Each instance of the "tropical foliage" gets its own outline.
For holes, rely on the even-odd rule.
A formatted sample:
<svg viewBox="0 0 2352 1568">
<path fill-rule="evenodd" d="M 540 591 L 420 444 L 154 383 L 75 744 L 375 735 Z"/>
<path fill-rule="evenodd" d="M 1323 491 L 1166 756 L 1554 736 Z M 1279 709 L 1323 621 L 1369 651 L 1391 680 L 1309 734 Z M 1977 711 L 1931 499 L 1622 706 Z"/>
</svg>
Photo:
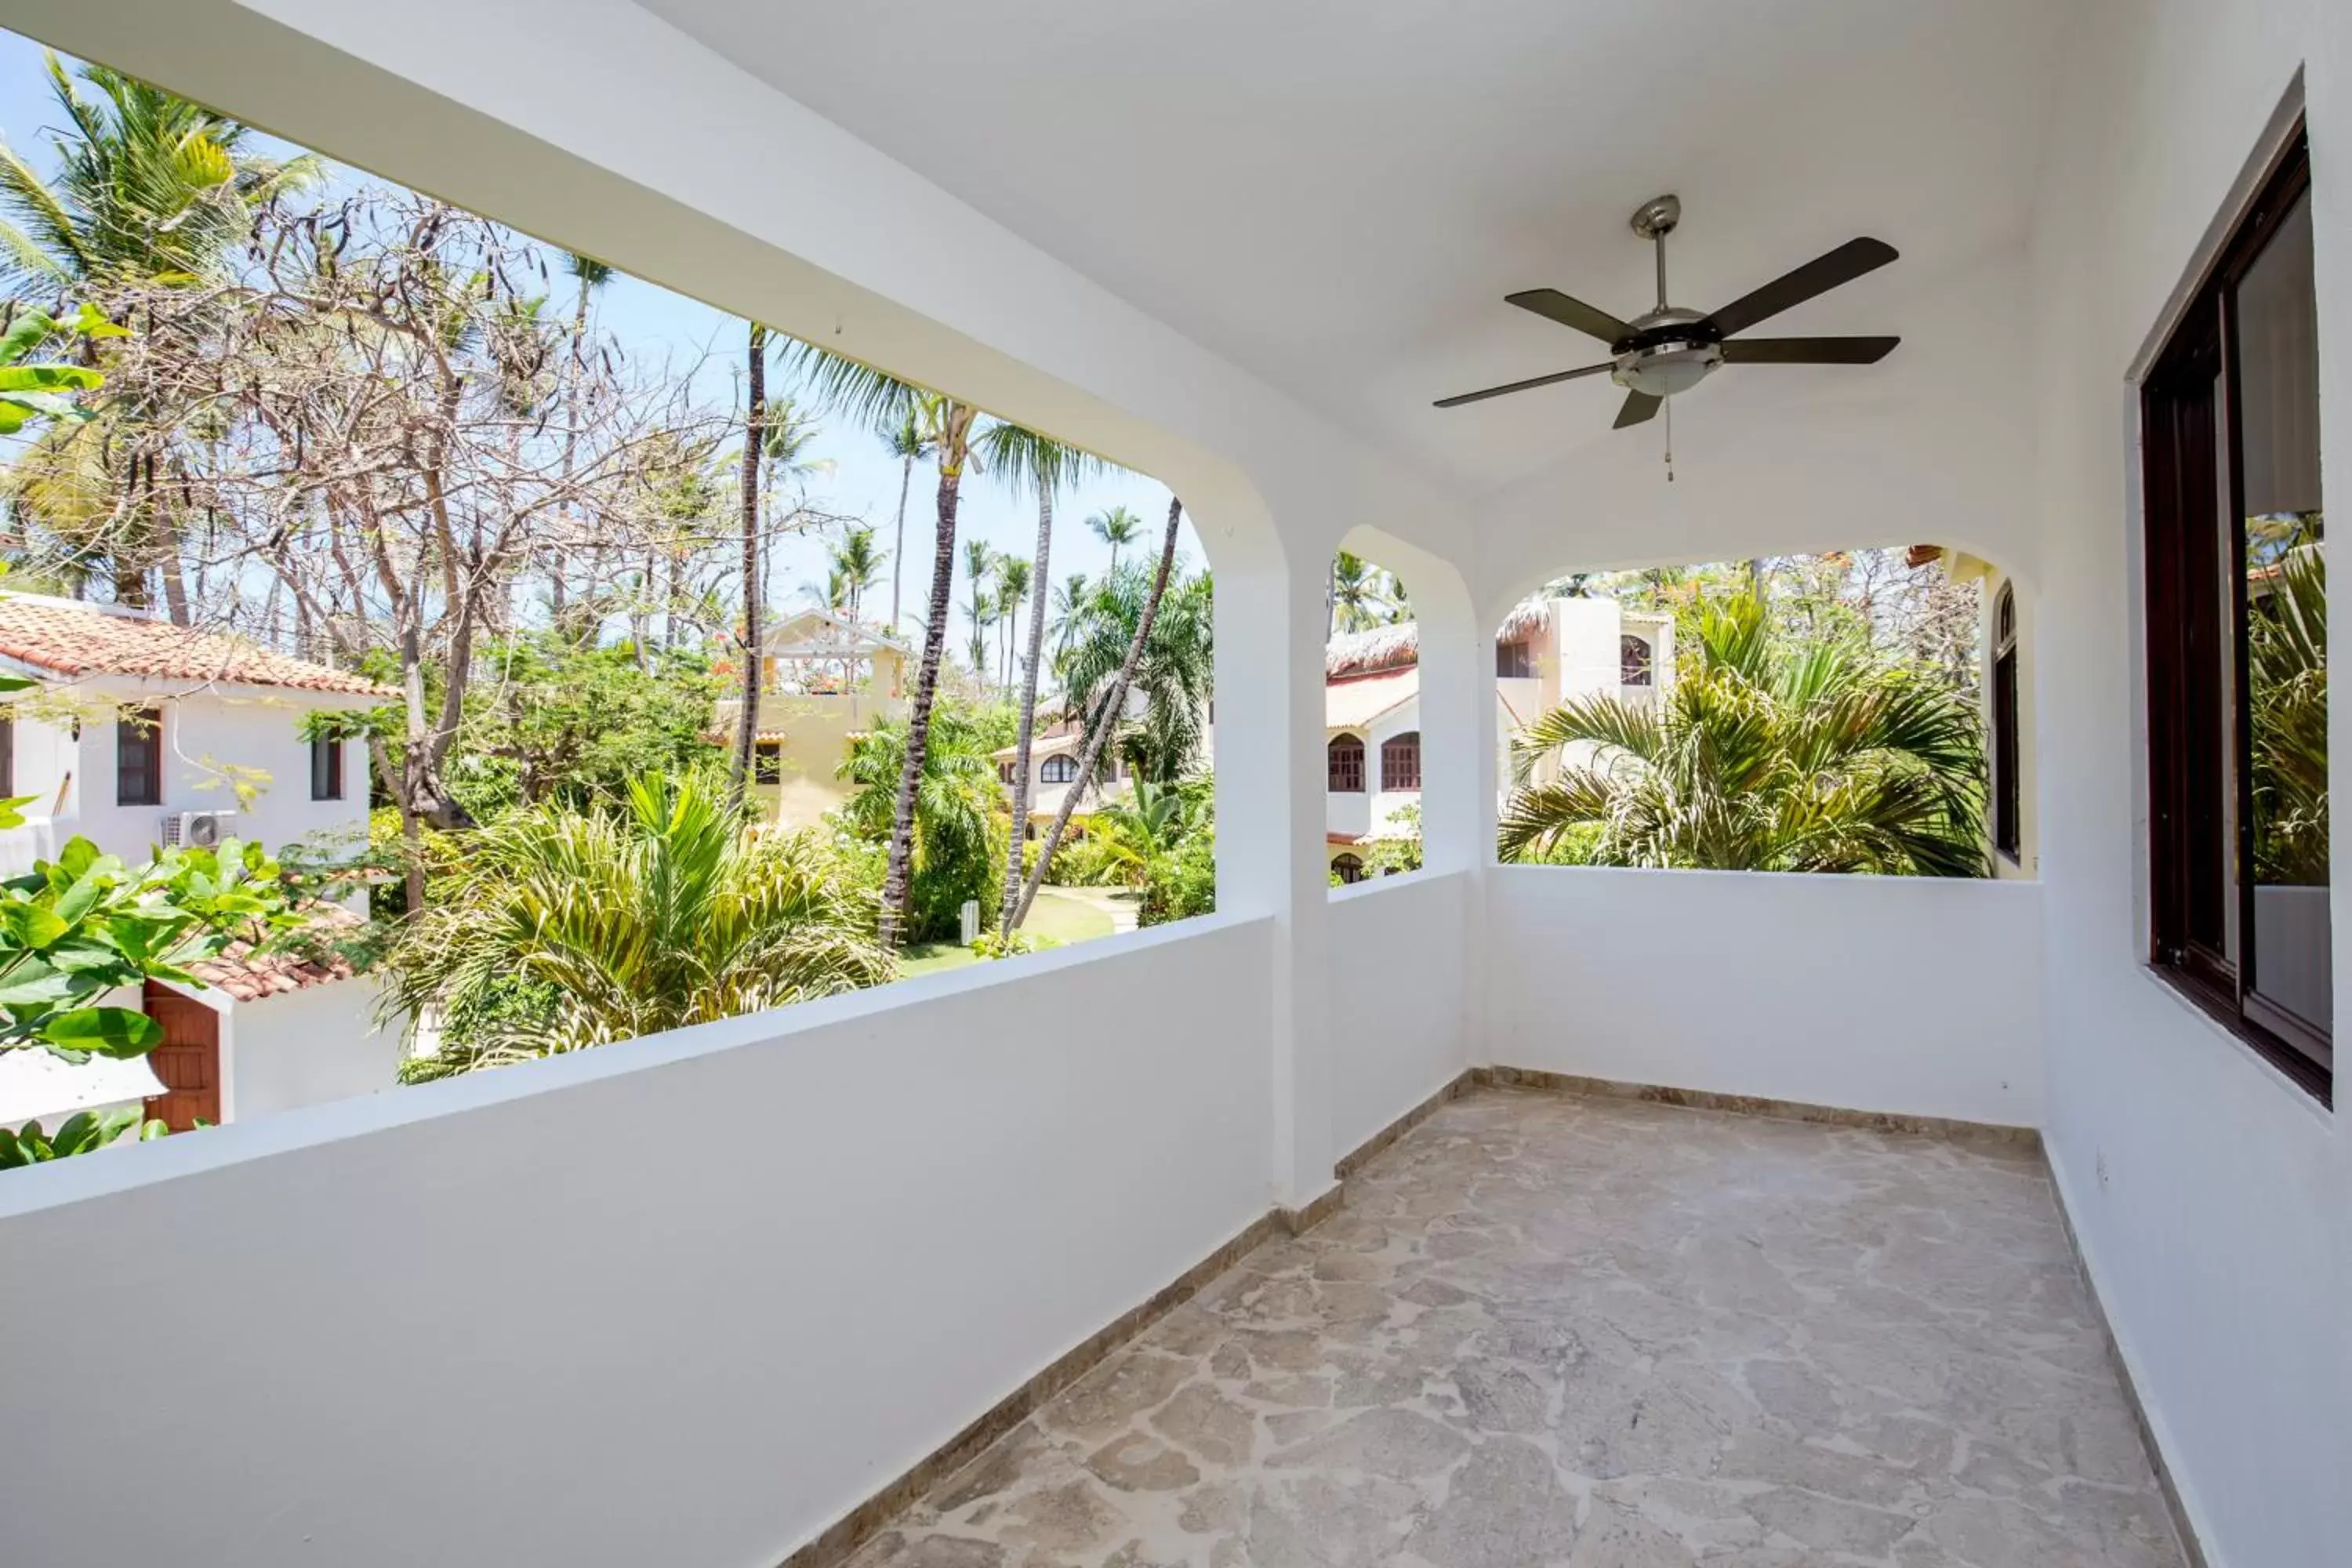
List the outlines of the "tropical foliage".
<svg viewBox="0 0 2352 1568">
<path fill-rule="evenodd" d="M 2330 880 L 2327 787 L 2326 592 L 2325 561 L 2317 548 L 2298 542 L 2275 551 L 2265 579 L 2267 591 L 2252 598 L 2248 633 L 2248 687 L 2252 732 L 2254 876 L 2259 882 L 2323 886 Z"/>
<path fill-rule="evenodd" d="M 1747 595 L 1701 607 L 1693 653 L 1655 707 L 1594 697 L 1545 713 L 1514 740 L 1517 784 L 1503 814 L 1497 847 L 1506 860 L 1561 858 L 1639 867 L 1966 876 L 1987 873 L 1981 812 L 1983 771 L 1980 720 L 1973 704 L 1946 686 L 1875 657 L 1858 640 L 1794 643 L 1776 632 L 1760 603 Z"/>
<path fill-rule="evenodd" d="M 935 709 L 915 800 L 909 901 L 905 931 L 909 942 L 952 940 L 959 935 L 961 905 L 978 900 L 983 910 L 991 909 L 1003 865 L 1006 841 L 1002 792 L 992 753 L 1010 740 L 1000 709 L 982 710 L 950 700 Z M 850 832 L 875 842 L 886 841 L 895 810 L 907 747 L 908 724 L 898 721 L 882 724 L 855 739 L 837 773 L 855 791 L 840 815 Z"/>
<path fill-rule="evenodd" d="M 1192 773 L 1200 759 L 1214 676 L 1213 589 L 1208 573 L 1182 575 L 1181 563 L 1154 615 L 1128 685 L 1144 700 L 1141 714 L 1122 716 L 1112 743 L 1136 777 L 1172 784 Z M 1149 563 L 1129 562 L 1094 584 L 1082 610 L 1071 646 L 1060 661 L 1059 671 L 1070 707 L 1092 722 L 1098 719 L 1152 597 L 1153 580 Z"/>
<path fill-rule="evenodd" d="M 257 845 L 227 840 L 216 848 L 167 848 L 147 864 L 132 867 L 76 837 L 50 861 L 38 861 L 30 873 L 0 883 L 0 1050 L 41 1047 L 71 1064 L 92 1056 L 142 1056 L 163 1042 L 162 1028 L 141 1011 L 103 1003 L 109 993 L 152 978 L 202 984 L 186 965 L 218 952 L 234 939 L 264 940 L 296 924 L 276 863 Z"/>
<path fill-rule="evenodd" d="M 1101 807 L 1090 816 L 1081 847 L 1112 868 L 1118 880 L 1140 889 L 1139 922 L 1147 926 L 1213 911 L 1215 896 L 1213 785 L 1205 776 L 1170 785 L 1139 778 L 1130 799 Z"/>
<path fill-rule="evenodd" d="M 0 1170 L 7 1170 L 90 1152 L 111 1145 L 137 1129 L 140 1141 L 152 1141 L 168 1134 L 166 1124 L 159 1121 L 142 1121 L 141 1112 L 134 1109 L 123 1108 L 100 1112 L 81 1111 L 66 1118 L 53 1133 L 46 1131 L 38 1121 L 32 1121 L 15 1131 L 0 1126 Z"/>
<path fill-rule="evenodd" d="M 463 855 L 436 883 L 433 903 L 410 923 L 391 952 L 387 1005 L 415 1016 L 456 1020 L 438 1055 L 417 1059 L 410 1077 L 434 1077 L 587 1047 L 881 984 L 895 974 L 893 957 L 875 941 L 872 902 L 822 835 L 751 832 L 728 803 L 724 780 L 708 772 L 633 782 L 624 804 L 578 810 L 545 805 L 518 809 L 467 836 Z"/>
</svg>

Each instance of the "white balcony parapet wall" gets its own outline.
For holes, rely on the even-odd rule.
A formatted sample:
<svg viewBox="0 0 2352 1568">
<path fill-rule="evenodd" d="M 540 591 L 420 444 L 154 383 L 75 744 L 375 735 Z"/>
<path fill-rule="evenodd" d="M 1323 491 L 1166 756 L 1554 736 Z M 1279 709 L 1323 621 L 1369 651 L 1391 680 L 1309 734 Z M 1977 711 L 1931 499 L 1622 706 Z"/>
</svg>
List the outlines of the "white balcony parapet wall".
<svg viewBox="0 0 2352 1568">
<path fill-rule="evenodd" d="M 1355 1149 L 1454 1079 L 1469 1065 L 1465 1040 L 1465 915 L 1476 886 L 1473 874 L 1421 871 L 1333 890 L 1330 912 L 1334 1146 L 1343 1154 Z"/>
<path fill-rule="evenodd" d="M 12 1279 L 72 1280 L 73 1308 L 50 1331 L 14 1316 L 0 1384 L 12 1414 L 74 1413 L 58 1438 L 15 1446 L 1 1486 L 12 1562 L 398 1565 L 432 1561 L 773 1564 L 1087 1336 L 1139 1303 L 1267 1211 L 1270 919 L 1214 918 L 880 990 L 23 1172 L 0 1181 L 0 1248 Z"/>
<path fill-rule="evenodd" d="M 2038 994 L 2042 889 L 2032 882 L 1505 866 L 1487 872 L 1487 1045 L 1497 1064 L 1606 1079 L 2002 1125 L 2040 1126 L 2044 1082 Z"/>
</svg>

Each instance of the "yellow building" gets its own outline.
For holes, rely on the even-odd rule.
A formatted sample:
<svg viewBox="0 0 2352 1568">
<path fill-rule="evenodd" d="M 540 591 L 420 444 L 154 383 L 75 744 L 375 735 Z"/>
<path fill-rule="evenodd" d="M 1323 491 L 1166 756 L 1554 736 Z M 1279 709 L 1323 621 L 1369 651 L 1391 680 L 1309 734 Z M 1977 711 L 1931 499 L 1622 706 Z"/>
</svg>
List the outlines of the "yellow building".
<svg viewBox="0 0 2352 1568">
<path fill-rule="evenodd" d="M 845 802 L 850 792 L 835 774 L 853 738 L 882 721 L 903 719 L 908 710 L 907 676 L 912 649 L 876 629 L 829 611 L 811 610 L 784 620 L 761 637 L 761 688 L 754 754 L 753 792 L 766 819 L 788 827 L 812 826 Z M 713 731 L 729 742 L 738 733 L 742 699 L 730 696 L 714 705 Z"/>
</svg>

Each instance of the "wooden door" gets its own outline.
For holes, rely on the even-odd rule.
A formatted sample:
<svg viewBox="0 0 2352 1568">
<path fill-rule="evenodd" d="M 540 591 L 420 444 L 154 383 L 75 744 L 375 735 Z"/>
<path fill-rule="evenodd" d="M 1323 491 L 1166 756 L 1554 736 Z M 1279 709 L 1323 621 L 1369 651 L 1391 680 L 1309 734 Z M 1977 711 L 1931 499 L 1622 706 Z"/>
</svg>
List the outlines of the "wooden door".
<svg viewBox="0 0 2352 1568">
<path fill-rule="evenodd" d="M 186 997 L 156 982 L 149 980 L 144 986 L 144 1010 L 164 1030 L 165 1041 L 149 1055 L 150 1065 L 163 1087 L 163 1093 L 145 1100 L 145 1117 L 163 1121 L 174 1132 L 191 1130 L 199 1120 L 215 1125 L 221 1121 L 219 1017 L 210 1007 Z"/>
</svg>

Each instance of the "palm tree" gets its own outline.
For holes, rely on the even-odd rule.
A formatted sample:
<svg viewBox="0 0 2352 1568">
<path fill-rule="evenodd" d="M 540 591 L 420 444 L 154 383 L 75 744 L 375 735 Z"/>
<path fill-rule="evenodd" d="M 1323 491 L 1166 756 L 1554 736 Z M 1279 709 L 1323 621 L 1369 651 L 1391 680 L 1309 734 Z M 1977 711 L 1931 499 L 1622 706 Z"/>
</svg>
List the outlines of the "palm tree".
<svg viewBox="0 0 2352 1568">
<path fill-rule="evenodd" d="M 987 631 L 994 625 L 999 606 L 989 588 L 996 552 L 982 540 L 970 540 L 964 543 L 964 560 L 968 596 L 966 611 L 971 622 L 970 658 L 975 678 L 985 682 L 989 669 L 986 655 Z"/>
<path fill-rule="evenodd" d="M 1143 526 L 1142 520 L 1122 505 L 1114 506 L 1087 519 L 1087 525 L 1097 539 L 1110 548 L 1111 554 L 1109 570 L 1115 573 L 1118 567 L 1121 550 L 1140 538 Z"/>
<path fill-rule="evenodd" d="M 932 583 L 924 640 L 910 704 L 901 778 L 887 862 L 880 930 L 885 946 L 896 946 L 909 896 L 915 811 L 950 618 L 961 487 L 980 413 L 971 405 L 909 386 L 873 368 L 804 343 L 794 352 L 805 374 L 833 405 L 845 410 L 887 438 L 911 423 L 937 457 L 938 477 Z"/>
<path fill-rule="evenodd" d="M 1053 589 L 1050 633 L 1055 641 L 1055 668 L 1058 672 L 1071 647 L 1082 631 L 1091 596 L 1089 579 L 1085 573 L 1069 574 L 1062 584 Z"/>
<path fill-rule="evenodd" d="M 987 898 L 992 881 L 1001 788 L 986 735 L 965 708 L 950 702 L 936 708 L 917 795 L 906 938 L 924 942 L 956 935 L 964 901 Z M 889 721 L 855 737 L 836 773 L 853 791 L 842 812 L 852 830 L 866 837 L 877 837 L 894 823 L 898 784 L 905 765 L 908 725 Z"/>
<path fill-rule="evenodd" d="M 883 434 L 887 445 L 902 464 L 902 485 L 898 508 L 892 562 L 892 595 L 889 633 L 894 637 L 900 634 L 900 572 L 898 563 L 904 557 L 906 512 L 913 465 L 931 453 L 932 444 L 911 410 L 901 423 Z"/>
<path fill-rule="evenodd" d="M 760 622 L 762 552 L 761 483 L 765 446 L 767 328 L 755 321 L 748 325 L 745 433 L 740 463 L 741 589 L 741 680 L 740 707 L 731 774 L 735 800 L 740 801 L 751 772 L 757 737 L 762 668 Z"/>
<path fill-rule="evenodd" d="M 230 254 L 250 236 L 257 209 L 322 177 L 322 166 L 309 154 L 279 163 L 247 152 L 247 128 L 221 115 L 99 65 L 82 66 L 79 77 L 95 94 L 84 97 L 60 58 L 46 55 L 51 91 L 69 127 L 52 135 L 58 174 L 47 181 L 14 149 L 0 144 L 0 291 L 22 299 L 46 295 L 59 307 L 74 293 L 107 310 L 109 291 L 130 285 L 178 287 L 219 277 Z M 87 446 L 86 453 L 52 452 L 59 472 L 99 471 L 119 500 L 105 510 L 103 538 L 90 542 L 107 555 L 121 604 L 148 604 L 147 572 L 160 564 L 172 617 L 183 625 L 189 619 L 176 534 L 156 448 L 170 434 L 151 430 L 142 409 L 119 404 L 102 410 L 99 421 L 52 436 L 59 443 Z"/>
<path fill-rule="evenodd" d="M 829 597 L 829 605 L 845 605 L 851 619 L 862 621 L 863 595 L 878 577 L 883 561 L 876 547 L 874 528 L 864 525 L 847 527 L 841 541 L 829 548 L 828 554 L 832 574 L 839 587 Z"/>
<path fill-rule="evenodd" d="M 1019 618 L 1023 605 L 1030 594 L 1034 575 L 1030 560 L 1001 552 L 993 563 L 997 590 L 997 617 L 1001 626 L 998 685 L 1009 692 L 1012 687 L 1011 658 L 1019 636 Z"/>
<path fill-rule="evenodd" d="M 813 475 L 831 471 L 833 462 L 807 456 L 820 434 L 817 423 L 799 411 L 791 398 L 772 399 L 764 425 L 762 446 L 765 468 L 766 500 L 761 548 L 761 578 L 763 604 L 773 579 L 773 553 L 777 538 L 784 531 L 786 520 L 776 515 L 789 489 Z"/>
<path fill-rule="evenodd" d="M 1859 643 L 1787 647 L 1775 639 L 1765 606 L 1745 595 L 1699 607 L 1696 656 L 1654 708 L 1601 696 L 1570 702 L 1543 715 L 1513 740 L 1517 782 L 1501 820 L 1497 847 L 1504 860 L 1575 857 L 1603 865 L 1973 877 L 1988 868 L 1981 816 L 1984 773 L 1979 715 L 1969 700 L 1928 679 L 1875 658 Z M 1533 783 L 1533 767 L 1570 744 L 1591 748 L 1590 761 L 1567 761 L 1553 782 Z"/>
<path fill-rule="evenodd" d="M 1192 772 L 1202 741 L 1204 721 L 1213 688 L 1213 590 L 1207 573 L 1184 577 L 1180 562 L 1156 608 L 1149 634 L 1130 671 L 1129 689 L 1144 695 L 1144 711 L 1139 723 L 1121 718 L 1107 743 L 1128 761 L 1137 778 L 1171 786 Z M 1094 715 L 1126 661 L 1151 598 L 1152 580 L 1133 562 L 1097 586 L 1061 673 L 1070 706 L 1077 713 Z"/>
<path fill-rule="evenodd" d="M 1034 490 L 1038 501 L 1038 525 L 1034 560 L 1009 562 L 1002 569 L 1003 594 L 1016 617 L 1021 593 L 1034 593 L 1029 641 L 1022 671 L 1006 874 L 1000 910 L 1000 929 L 1009 936 L 1019 895 L 1023 843 L 1026 838 L 1032 754 L 1050 570 L 1054 503 L 1057 494 L 1104 466 L 1093 455 L 1013 425 L 1001 424 L 989 432 L 993 468 L 1017 488 Z M 1084 574 L 1075 574 L 1066 586 L 1074 597 L 1083 592 Z"/>
<path fill-rule="evenodd" d="M 1179 526 L 1183 513 L 1181 498 L 1171 496 L 1160 555 L 1150 588 L 1141 604 L 1134 633 L 1118 669 L 1105 684 L 1093 706 L 1078 705 L 1089 715 L 1076 775 L 1081 784 L 1098 778 L 1103 748 L 1124 712 L 1127 693 L 1149 642 L 1174 565 Z M 1079 786 L 1066 791 L 1006 930 L 1017 930 L 1034 900 L 1083 790 Z"/>
<path fill-rule="evenodd" d="M 1331 566 L 1327 637 L 1330 632 L 1352 633 L 1388 624 L 1393 617 L 1381 571 L 1347 551 L 1338 552 Z"/>
<path fill-rule="evenodd" d="M 705 774 L 674 780 L 658 774 L 632 780 L 623 806 L 553 804 L 514 810 L 474 834 L 440 886 L 440 896 L 405 931 L 389 958 L 390 1000 L 415 1018 L 430 1008 L 445 1017 L 483 1020 L 465 1043 L 446 1045 L 430 1077 L 587 1047 L 882 984 L 896 975 L 892 955 L 871 937 L 871 905 L 820 835 L 748 832 L 727 802 L 728 785 Z"/>
</svg>

